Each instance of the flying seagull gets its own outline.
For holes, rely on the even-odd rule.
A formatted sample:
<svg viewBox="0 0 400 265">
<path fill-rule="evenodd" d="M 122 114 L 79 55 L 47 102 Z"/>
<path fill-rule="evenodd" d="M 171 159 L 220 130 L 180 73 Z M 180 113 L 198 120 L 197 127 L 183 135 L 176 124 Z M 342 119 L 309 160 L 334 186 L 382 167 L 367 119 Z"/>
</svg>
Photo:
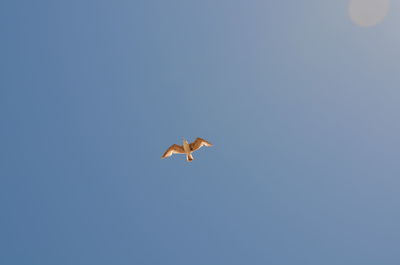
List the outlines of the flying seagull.
<svg viewBox="0 0 400 265">
<path fill-rule="evenodd" d="M 189 162 L 193 160 L 192 152 L 196 151 L 197 150 L 203 146 L 209 147 L 213 145 L 209 142 L 201 138 L 197 138 L 194 142 L 189 144 L 184 138 L 183 141 L 183 146 L 178 145 L 174 144 L 168 148 L 161 158 L 164 158 L 169 157 L 173 154 L 186 154 L 186 158 Z"/>
</svg>

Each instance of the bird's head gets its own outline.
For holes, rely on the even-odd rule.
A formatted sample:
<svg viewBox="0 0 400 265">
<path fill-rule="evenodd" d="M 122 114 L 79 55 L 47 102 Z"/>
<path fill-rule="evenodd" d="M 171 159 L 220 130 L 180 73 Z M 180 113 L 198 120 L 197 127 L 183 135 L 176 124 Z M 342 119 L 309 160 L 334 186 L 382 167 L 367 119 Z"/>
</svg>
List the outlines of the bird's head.
<svg viewBox="0 0 400 265">
<path fill-rule="evenodd" d="M 187 140 L 183 137 L 182 138 L 184 144 L 188 144 Z"/>
</svg>

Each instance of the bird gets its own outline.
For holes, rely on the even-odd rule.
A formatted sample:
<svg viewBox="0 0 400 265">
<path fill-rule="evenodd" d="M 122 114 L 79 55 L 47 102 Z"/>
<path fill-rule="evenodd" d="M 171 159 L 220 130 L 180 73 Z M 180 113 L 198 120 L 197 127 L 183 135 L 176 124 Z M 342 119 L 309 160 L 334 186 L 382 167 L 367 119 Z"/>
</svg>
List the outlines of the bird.
<svg viewBox="0 0 400 265">
<path fill-rule="evenodd" d="M 163 159 L 169 157 L 173 154 L 186 154 L 186 160 L 189 162 L 193 161 L 194 157 L 193 159 L 192 153 L 197 150 L 203 146 L 205 146 L 209 147 L 213 146 L 211 143 L 203 139 L 198 137 L 194 142 L 189 144 L 183 137 L 183 146 L 175 144 L 171 145 L 162 156 L 161 158 Z"/>
</svg>

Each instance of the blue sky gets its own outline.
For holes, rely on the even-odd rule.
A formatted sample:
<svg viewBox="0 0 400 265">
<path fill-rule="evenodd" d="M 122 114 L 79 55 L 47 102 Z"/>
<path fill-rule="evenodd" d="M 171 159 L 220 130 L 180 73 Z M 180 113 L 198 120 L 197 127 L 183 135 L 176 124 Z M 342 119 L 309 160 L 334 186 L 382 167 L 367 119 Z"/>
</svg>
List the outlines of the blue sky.
<svg viewBox="0 0 400 265">
<path fill-rule="evenodd" d="M 0 95 L 0 210 L 0 264 L 15 264 L 86 264 L 183 264 L 263 264 L 286 265 L 399 264 L 400 226 L 399 186 L 400 114 L 399 70 L 400 66 L 400 2 L 392 1 L 390 10 L 384 22 L 372 27 L 361 27 L 352 22 L 348 14 L 349 1 L 226 1 L 90 1 L 4 1 L 0 2 L 1 62 Z M 209 140 L 216 146 L 196 151 L 194 163 L 187 163 L 182 155 L 163 160 L 159 157 L 170 144 L 180 143 L 182 137 L 192 140 L 199 136 Z"/>
</svg>

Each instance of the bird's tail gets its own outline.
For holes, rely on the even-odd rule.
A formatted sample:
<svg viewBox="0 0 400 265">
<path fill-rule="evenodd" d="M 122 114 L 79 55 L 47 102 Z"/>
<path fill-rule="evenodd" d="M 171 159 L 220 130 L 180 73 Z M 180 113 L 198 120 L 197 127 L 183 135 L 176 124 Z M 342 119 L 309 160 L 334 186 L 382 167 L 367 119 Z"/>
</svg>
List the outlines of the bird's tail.
<svg viewBox="0 0 400 265">
<path fill-rule="evenodd" d="M 188 159 L 186 160 L 190 162 L 193 161 L 194 158 L 193 158 L 192 154 L 189 154 L 185 157 Z"/>
</svg>

